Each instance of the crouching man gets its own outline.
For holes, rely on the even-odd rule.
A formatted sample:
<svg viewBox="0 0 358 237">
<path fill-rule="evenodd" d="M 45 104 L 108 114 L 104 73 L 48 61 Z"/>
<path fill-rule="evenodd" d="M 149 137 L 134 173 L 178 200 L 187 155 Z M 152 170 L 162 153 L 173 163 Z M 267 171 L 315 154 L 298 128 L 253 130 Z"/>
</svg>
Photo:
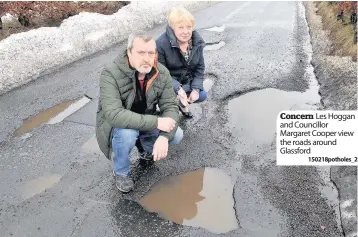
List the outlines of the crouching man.
<svg viewBox="0 0 358 237">
<path fill-rule="evenodd" d="M 157 62 L 156 43 L 153 37 L 144 32 L 130 34 L 128 41 L 127 50 L 121 54 L 112 62 L 105 67 L 100 76 L 100 95 L 96 121 L 96 136 L 100 148 L 107 158 L 111 160 L 111 153 L 113 149 L 113 170 L 116 186 L 121 192 L 130 192 L 135 184 L 130 176 L 130 164 L 129 155 L 134 146 L 137 146 L 140 153 L 140 162 L 145 163 L 157 161 L 167 156 L 169 144 L 179 144 L 183 137 L 183 130 L 177 126 L 179 118 L 178 106 L 175 92 L 172 87 L 172 79 L 169 72 L 164 66 Z M 158 113 L 156 107 L 158 105 L 160 112 Z"/>
</svg>

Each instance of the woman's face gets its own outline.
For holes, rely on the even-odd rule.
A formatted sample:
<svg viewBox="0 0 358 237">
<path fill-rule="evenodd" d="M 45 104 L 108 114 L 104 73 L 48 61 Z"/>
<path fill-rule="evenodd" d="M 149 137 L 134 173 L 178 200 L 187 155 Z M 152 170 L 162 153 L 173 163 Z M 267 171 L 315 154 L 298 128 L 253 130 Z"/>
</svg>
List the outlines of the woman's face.
<svg viewBox="0 0 358 237">
<path fill-rule="evenodd" d="M 187 42 L 191 39 L 193 28 L 191 23 L 186 21 L 183 21 L 176 23 L 173 29 L 175 35 L 178 41 L 182 43 L 186 43 Z"/>
</svg>

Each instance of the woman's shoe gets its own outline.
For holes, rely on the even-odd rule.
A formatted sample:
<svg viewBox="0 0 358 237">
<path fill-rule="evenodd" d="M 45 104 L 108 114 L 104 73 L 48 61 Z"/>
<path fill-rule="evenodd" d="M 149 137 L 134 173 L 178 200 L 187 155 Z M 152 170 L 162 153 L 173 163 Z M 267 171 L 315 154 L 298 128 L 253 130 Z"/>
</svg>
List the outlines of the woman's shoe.
<svg viewBox="0 0 358 237">
<path fill-rule="evenodd" d="M 180 111 L 184 117 L 189 118 L 193 118 L 194 117 L 192 113 L 190 111 L 186 112 L 184 112 L 181 106 L 178 106 Z"/>
</svg>

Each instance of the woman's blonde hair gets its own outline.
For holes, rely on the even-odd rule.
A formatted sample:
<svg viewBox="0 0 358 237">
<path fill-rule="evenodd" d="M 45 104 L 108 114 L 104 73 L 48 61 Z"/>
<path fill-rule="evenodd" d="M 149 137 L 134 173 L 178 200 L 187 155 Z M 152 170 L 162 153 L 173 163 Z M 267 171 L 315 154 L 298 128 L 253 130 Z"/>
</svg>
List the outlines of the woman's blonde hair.
<svg viewBox="0 0 358 237">
<path fill-rule="evenodd" d="M 175 7 L 177 8 L 173 8 L 169 11 L 168 18 L 168 22 L 169 26 L 173 28 L 175 25 L 176 24 L 183 21 L 186 21 L 191 23 L 193 28 L 195 27 L 195 20 L 193 16 L 189 11 L 182 7 Z"/>
</svg>

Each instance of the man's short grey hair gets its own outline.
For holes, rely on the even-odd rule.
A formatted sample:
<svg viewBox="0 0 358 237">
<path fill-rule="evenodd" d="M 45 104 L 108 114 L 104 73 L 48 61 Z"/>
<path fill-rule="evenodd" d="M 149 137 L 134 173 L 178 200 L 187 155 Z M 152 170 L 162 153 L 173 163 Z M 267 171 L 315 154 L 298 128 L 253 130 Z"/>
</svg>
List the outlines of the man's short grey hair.
<svg viewBox="0 0 358 237">
<path fill-rule="evenodd" d="M 154 40 L 154 37 L 150 34 L 144 31 L 137 31 L 132 33 L 131 33 L 128 38 L 128 42 L 127 47 L 128 50 L 131 50 L 133 46 L 133 41 L 137 38 L 139 38 L 145 41 L 145 42 L 149 42 L 150 40 Z"/>
</svg>

